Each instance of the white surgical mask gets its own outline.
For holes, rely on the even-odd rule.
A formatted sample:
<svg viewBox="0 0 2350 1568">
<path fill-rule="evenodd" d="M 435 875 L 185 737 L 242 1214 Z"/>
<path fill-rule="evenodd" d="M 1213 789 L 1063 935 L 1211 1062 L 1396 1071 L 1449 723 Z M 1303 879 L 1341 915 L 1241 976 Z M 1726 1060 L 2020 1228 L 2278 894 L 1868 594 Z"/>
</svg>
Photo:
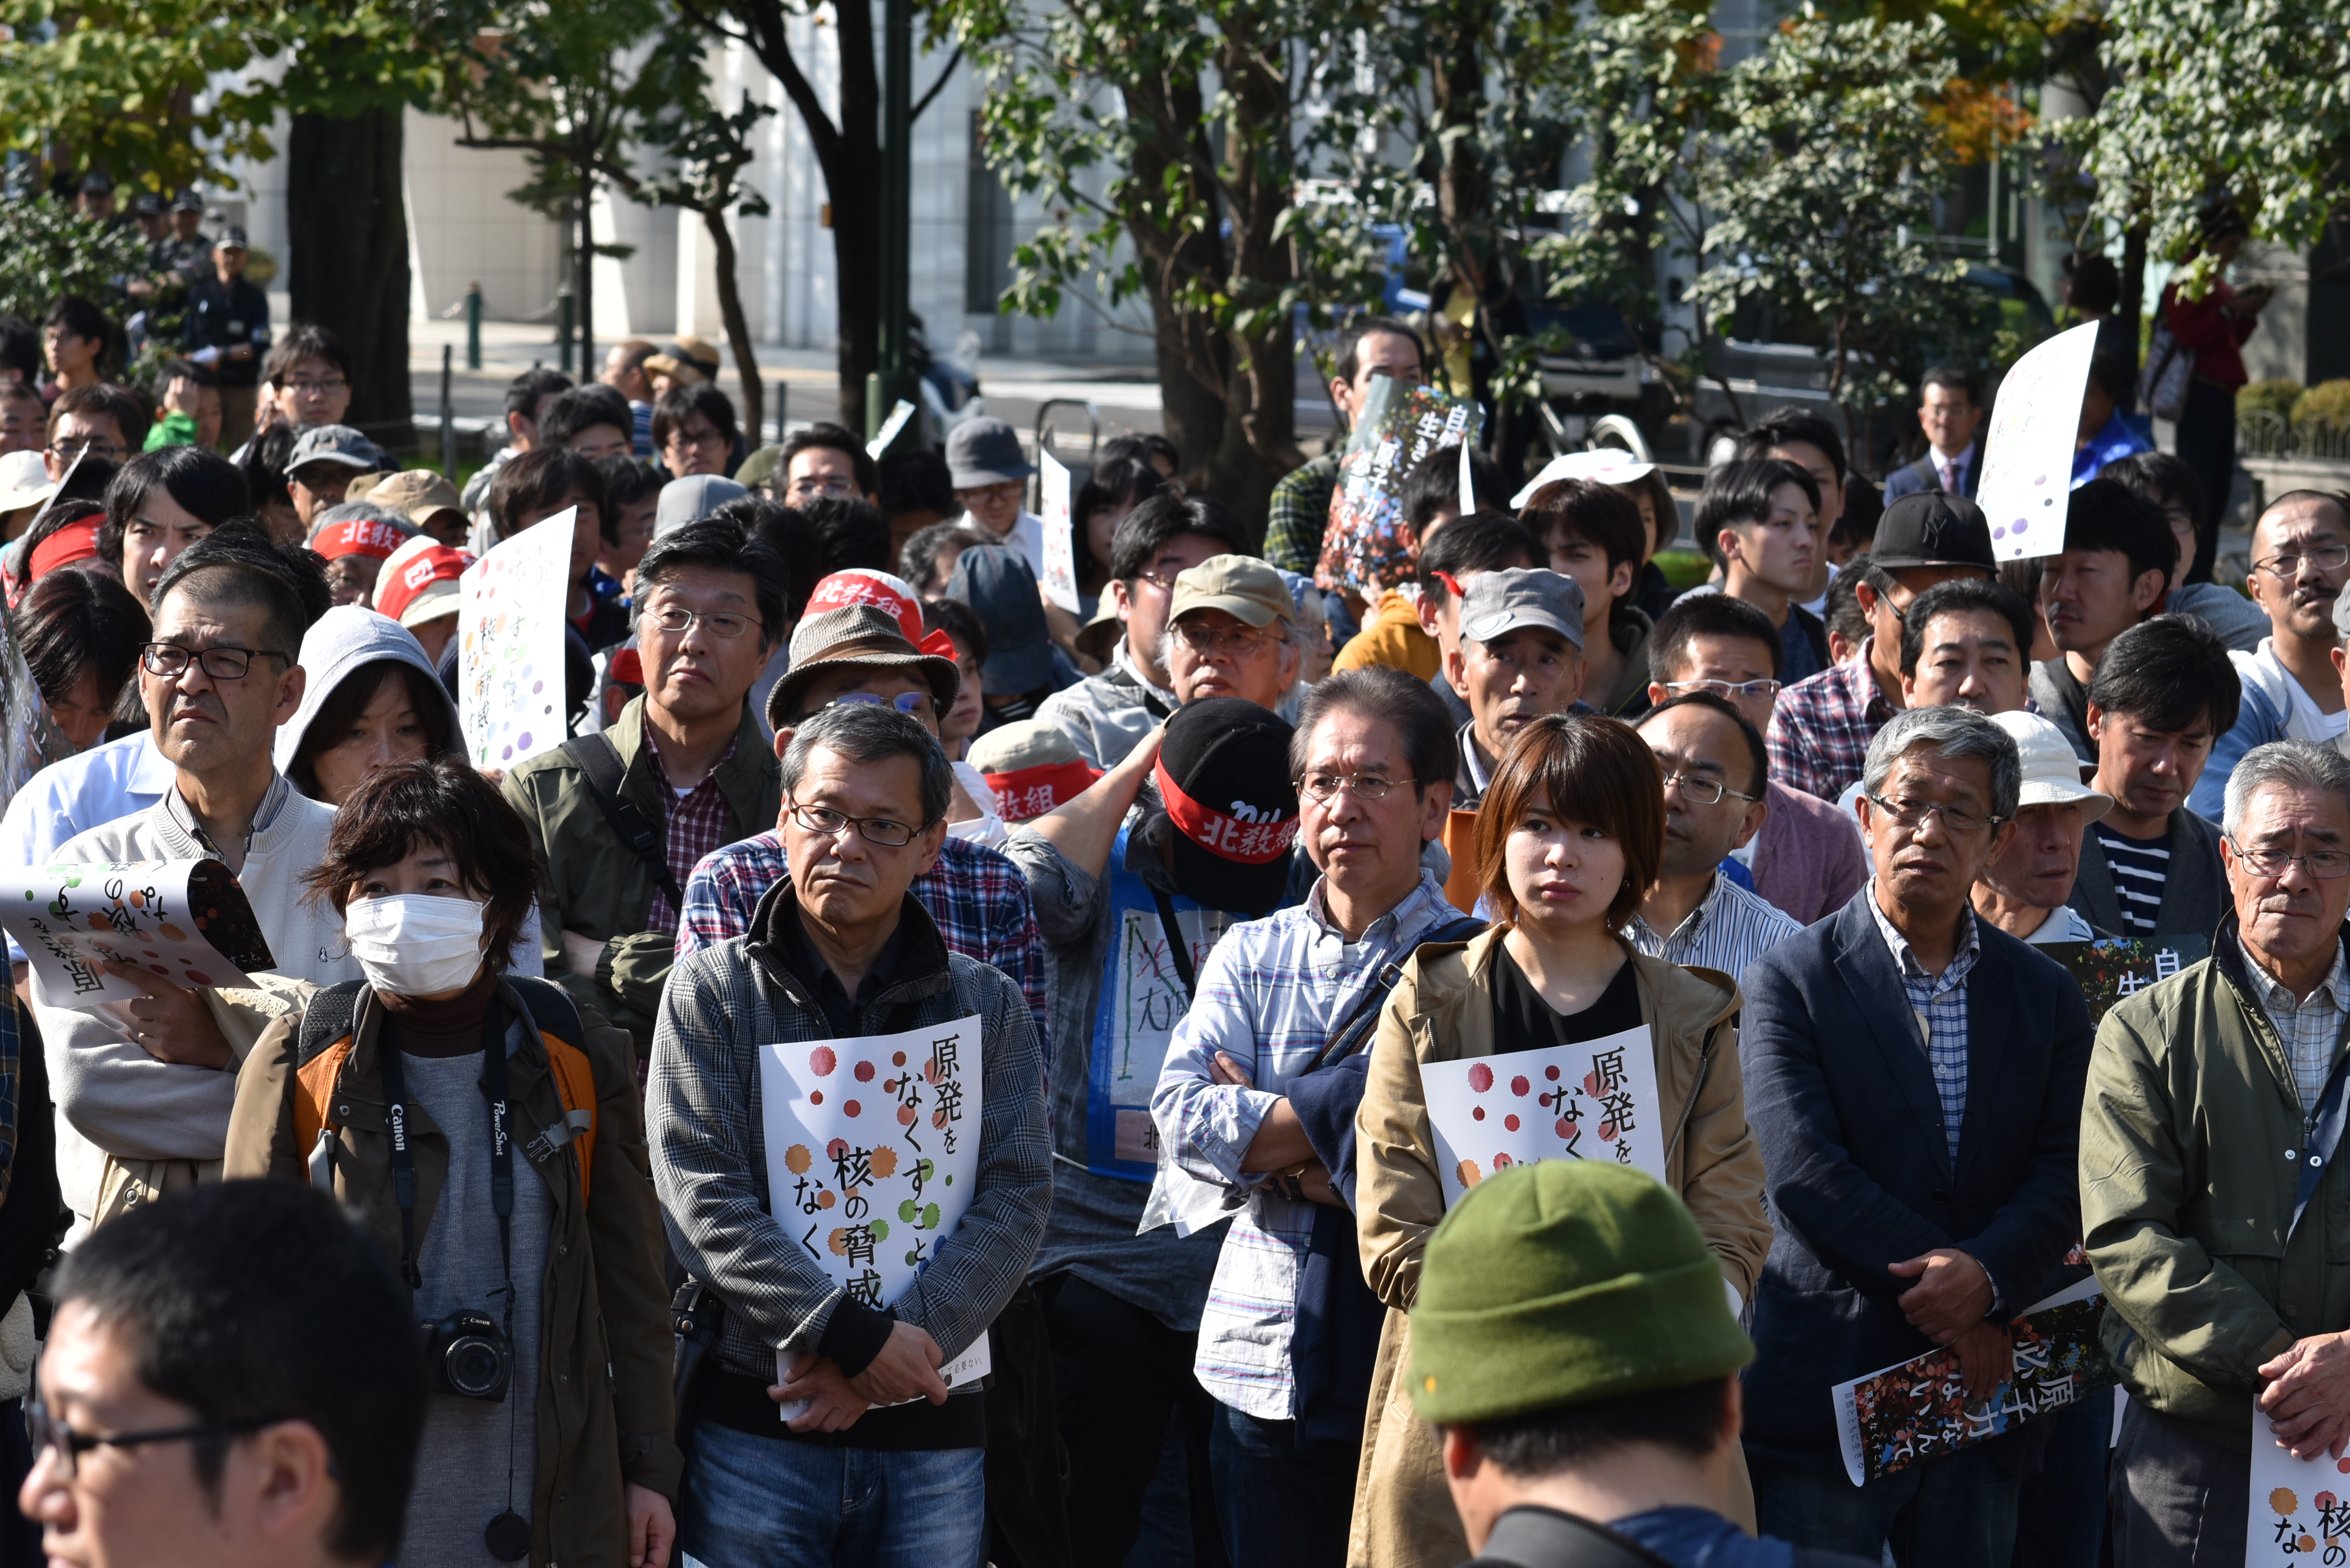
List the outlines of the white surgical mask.
<svg viewBox="0 0 2350 1568">
<path fill-rule="evenodd" d="M 432 995 L 460 990 L 472 981 L 482 964 L 484 904 L 463 898 L 431 895 L 405 894 L 371 898 L 348 903 L 346 915 L 346 938 L 369 984 L 379 991 L 407 996 Z"/>
</svg>

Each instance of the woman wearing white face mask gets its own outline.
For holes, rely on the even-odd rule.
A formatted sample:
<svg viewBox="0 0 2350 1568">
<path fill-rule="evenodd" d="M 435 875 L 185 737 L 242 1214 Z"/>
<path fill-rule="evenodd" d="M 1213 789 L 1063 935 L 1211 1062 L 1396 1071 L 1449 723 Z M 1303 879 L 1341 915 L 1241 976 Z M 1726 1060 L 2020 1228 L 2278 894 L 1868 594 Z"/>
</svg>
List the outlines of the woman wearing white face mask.
<svg viewBox="0 0 2350 1568">
<path fill-rule="evenodd" d="M 410 1284 L 435 1387 L 399 1556 L 400 1564 L 546 1563 L 641 1568 L 667 1563 L 680 1469 L 670 1387 L 671 1334 L 660 1271 L 660 1234 L 627 1035 L 583 1017 L 561 988 L 506 972 L 506 959 L 540 882 L 524 825 L 494 787 L 463 762 L 443 758 L 379 766 L 345 800 L 310 888 L 339 912 L 365 979 L 328 988 L 261 1036 L 240 1071 L 224 1174 L 312 1181 L 359 1210 Z"/>
</svg>

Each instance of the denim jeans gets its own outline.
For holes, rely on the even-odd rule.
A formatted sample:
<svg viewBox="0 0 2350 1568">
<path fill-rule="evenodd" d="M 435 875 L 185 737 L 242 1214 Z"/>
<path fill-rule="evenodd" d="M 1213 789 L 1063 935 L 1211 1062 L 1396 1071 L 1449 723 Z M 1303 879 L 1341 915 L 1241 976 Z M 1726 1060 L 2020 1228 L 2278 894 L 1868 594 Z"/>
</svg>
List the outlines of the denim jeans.
<svg viewBox="0 0 2350 1568">
<path fill-rule="evenodd" d="M 1899 1568 L 1975 1568 L 2008 1563 L 2014 1546 L 2021 1475 L 2036 1462 L 2050 1423 L 2037 1423 L 2013 1433 L 1854 1487 L 1839 1464 L 1822 1469 L 1750 1444 L 1746 1450 L 1762 1535 L 1879 1562 L 1887 1544 Z"/>
<path fill-rule="evenodd" d="M 681 1551 L 687 1568 L 813 1568 L 828 1563 L 870 1568 L 980 1568 L 985 1543 L 983 1449 L 889 1451 L 833 1447 L 758 1437 L 705 1421 L 695 1426 L 679 1511 Z"/>
<path fill-rule="evenodd" d="M 1216 1503 L 1226 1550 L 1234 1568 L 1344 1568 L 1360 1444 L 1330 1439 L 1297 1443 L 1295 1421 L 1261 1419 L 1219 1403 L 1209 1446 Z"/>
</svg>

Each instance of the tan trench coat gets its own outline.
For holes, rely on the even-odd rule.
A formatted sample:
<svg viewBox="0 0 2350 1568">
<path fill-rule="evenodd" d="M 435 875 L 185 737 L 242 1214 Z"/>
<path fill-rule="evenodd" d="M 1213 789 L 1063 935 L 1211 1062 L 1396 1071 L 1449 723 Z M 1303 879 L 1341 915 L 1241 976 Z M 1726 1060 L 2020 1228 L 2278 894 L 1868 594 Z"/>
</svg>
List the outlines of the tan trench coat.
<svg viewBox="0 0 2350 1568">
<path fill-rule="evenodd" d="M 1381 1015 L 1357 1121 L 1357 1223 L 1367 1282 L 1388 1306 L 1367 1414 L 1347 1561 L 1364 1568 L 1454 1568 L 1471 1554 L 1443 1476 L 1436 1429 L 1419 1418 L 1399 1373 L 1409 1355 L 1409 1319 L 1427 1238 L 1444 1213 L 1444 1196 L 1419 1071 L 1420 1064 L 1492 1055 L 1494 1038 L 1490 967 L 1502 928 L 1461 945 L 1427 945 L 1406 968 Z M 1668 1181 L 1683 1198 L 1742 1301 L 1750 1301 L 1773 1234 L 1763 1211 L 1763 1164 L 1746 1118 L 1734 1023 L 1742 998 L 1730 977 L 1710 969 L 1688 969 L 1633 953 L 1641 1016 L 1652 1030 L 1659 1100 L 1673 1114 L 1666 1159 Z M 1752 1533 L 1756 1526 L 1742 1461 L 1734 1466 L 1731 1516 Z"/>
</svg>

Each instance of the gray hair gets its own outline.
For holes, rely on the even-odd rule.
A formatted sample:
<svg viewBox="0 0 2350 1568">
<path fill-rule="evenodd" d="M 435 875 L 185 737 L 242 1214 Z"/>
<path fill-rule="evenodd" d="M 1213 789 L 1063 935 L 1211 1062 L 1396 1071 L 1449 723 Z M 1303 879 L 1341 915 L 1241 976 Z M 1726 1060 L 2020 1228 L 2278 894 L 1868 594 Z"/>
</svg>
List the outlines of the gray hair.
<svg viewBox="0 0 2350 1568">
<path fill-rule="evenodd" d="M 780 763 L 782 794 L 791 797 L 805 776 L 811 753 L 820 746 L 856 764 L 869 764 L 898 756 L 912 756 L 920 766 L 920 804 L 923 828 L 942 819 L 949 808 L 953 779 L 951 766 L 936 739 L 915 718 L 876 703 L 837 703 L 819 710 L 797 726 Z"/>
<path fill-rule="evenodd" d="M 2226 834 L 2236 835 L 2253 795 L 2262 788 L 2276 787 L 2303 792 L 2327 793 L 2350 806 L 2350 761 L 2331 745 L 2287 739 L 2261 745 L 2247 751 L 2235 765 L 2225 785 L 2222 825 Z"/>
<path fill-rule="evenodd" d="M 1947 760 L 1980 759 L 1989 763 L 1991 774 L 1991 814 L 2002 819 L 2012 818 L 2017 811 L 2022 782 L 2020 753 L 2014 739 L 1987 716 L 1958 706 L 1908 708 L 1896 714 L 1874 737 L 1867 751 L 1862 779 L 1863 792 L 1873 796 L 1879 794 L 1895 761 L 1917 745 L 1928 745 Z"/>
</svg>

